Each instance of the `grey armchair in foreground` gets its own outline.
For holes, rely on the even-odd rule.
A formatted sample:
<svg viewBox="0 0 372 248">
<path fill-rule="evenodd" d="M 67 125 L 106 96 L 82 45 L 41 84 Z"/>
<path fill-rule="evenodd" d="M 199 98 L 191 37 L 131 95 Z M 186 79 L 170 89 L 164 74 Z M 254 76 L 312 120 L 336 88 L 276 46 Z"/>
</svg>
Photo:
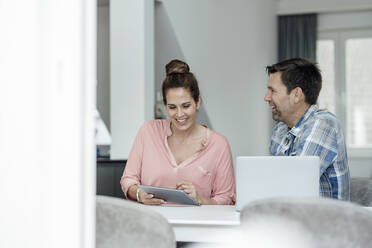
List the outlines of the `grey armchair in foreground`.
<svg viewBox="0 0 372 248">
<path fill-rule="evenodd" d="M 371 178 L 363 177 L 351 177 L 350 180 L 350 201 L 359 204 L 363 206 L 368 206 L 372 207 L 372 180 Z"/>
<path fill-rule="evenodd" d="M 125 200 L 117 198 L 105 196 L 97 196 L 96 201 L 96 248 L 118 248 L 131 247 L 172 248 L 176 247 L 174 232 L 166 219 L 159 214 L 149 209 L 145 209 L 142 205 Z"/>
<path fill-rule="evenodd" d="M 372 237 L 371 233 L 372 227 L 372 212 L 358 205 L 342 201 L 322 198 L 306 199 L 276 198 L 278 199 L 269 199 L 255 202 L 245 207 L 241 213 L 241 220 L 242 226 L 248 230 L 247 236 L 250 230 L 256 230 L 265 227 L 269 227 L 272 233 L 281 233 L 287 235 L 290 241 L 295 240 L 297 245 L 293 246 L 282 246 L 285 247 L 295 247 L 302 243 L 302 247 L 315 247 L 320 248 L 325 247 L 330 248 L 335 247 L 339 248 L 348 247 L 371 247 L 372 241 Z M 269 235 L 266 230 L 266 236 L 269 240 L 274 235 Z"/>
</svg>

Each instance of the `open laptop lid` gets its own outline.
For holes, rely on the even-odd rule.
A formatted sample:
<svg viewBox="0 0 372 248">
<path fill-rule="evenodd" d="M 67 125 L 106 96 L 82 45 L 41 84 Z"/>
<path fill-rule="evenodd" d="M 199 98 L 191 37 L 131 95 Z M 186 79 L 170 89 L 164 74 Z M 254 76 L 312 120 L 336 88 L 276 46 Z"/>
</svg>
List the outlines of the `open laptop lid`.
<svg viewBox="0 0 372 248">
<path fill-rule="evenodd" d="M 235 172 L 236 180 L 236 208 L 239 212 L 245 205 L 256 200 L 274 197 L 315 197 L 319 196 L 319 158 L 315 156 L 262 156 L 250 157 L 238 156 L 236 162 L 236 168 Z"/>
</svg>

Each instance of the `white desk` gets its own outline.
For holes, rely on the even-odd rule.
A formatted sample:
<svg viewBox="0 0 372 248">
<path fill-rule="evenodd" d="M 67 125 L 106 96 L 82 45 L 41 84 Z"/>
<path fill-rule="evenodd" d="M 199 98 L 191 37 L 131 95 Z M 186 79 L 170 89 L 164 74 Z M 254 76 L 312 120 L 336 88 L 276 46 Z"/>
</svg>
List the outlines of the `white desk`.
<svg viewBox="0 0 372 248">
<path fill-rule="evenodd" d="M 228 233 L 232 230 L 240 226 L 240 216 L 239 212 L 235 211 L 235 206 L 204 205 L 199 207 L 195 206 L 145 206 L 156 211 L 165 217 L 172 226 L 174 230 L 177 241 L 188 242 L 218 242 L 225 241 L 226 235 Z M 366 207 L 364 208 L 372 212 L 372 207 Z"/>
<path fill-rule="evenodd" d="M 190 242 L 218 242 L 223 241 L 226 234 L 233 229 L 239 227 L 240 223 L 240 213 L 235 211 L 235 206 L 202 205 L 204 206 L 149 206 L 149 208 L 158 212 L 165 217 L 172 226 L 174 230 L 177 241 Z"/>
</svg>

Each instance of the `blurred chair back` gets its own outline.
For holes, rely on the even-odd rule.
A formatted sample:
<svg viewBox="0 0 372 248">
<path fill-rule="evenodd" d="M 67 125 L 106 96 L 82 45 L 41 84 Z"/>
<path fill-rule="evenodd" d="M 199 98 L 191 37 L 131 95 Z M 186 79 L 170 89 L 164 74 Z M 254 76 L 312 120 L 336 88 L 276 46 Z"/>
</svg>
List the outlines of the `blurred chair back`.
<svg viewBox="0 0 372 248">
<path fill-rule="evenodd" d="M 116 248 L 131 247 L 172 248 L 176 247 L 175 236 L 172 228 L 164 217 L 148 208 L 146 208 L 142 205 L 125 200 L 117 198 L 105 196 L 97 196 L 96 201 L 96 248 Z"/>
<path fill-rule="evenodd" d="M 262 226 L 270 227 L 272 235 L 265 235 L 269 239 L 275 235 L 279 237 L 276 233 L 282 233 L 290 236 L 296 245 L 276 246 L 277 247 L 298 247 L 299 243 L 303 242 L 303 247 L 315 247 L 319 248 L 326 247 L 372 247 L 372 237 L 371 233 L 372 227 L 372 212 L 358 205 L 347 202 L 322 198 L 309 198 L 305 199 L 297 198 L 277 198 L 253 202 L 245 207 L 241 213 L 241 220 L 242 226 L 252 230 L 263 229 Z"/>
<path fill-rule="evenodd" d="M 351 178 L 350 179 L 350 200 L 355 203 L 359 204 L 363 206 L 367 206 L 372 207 L 372 180 L 371 178 L 363 177 L 353 177 Z"/>
</svg>

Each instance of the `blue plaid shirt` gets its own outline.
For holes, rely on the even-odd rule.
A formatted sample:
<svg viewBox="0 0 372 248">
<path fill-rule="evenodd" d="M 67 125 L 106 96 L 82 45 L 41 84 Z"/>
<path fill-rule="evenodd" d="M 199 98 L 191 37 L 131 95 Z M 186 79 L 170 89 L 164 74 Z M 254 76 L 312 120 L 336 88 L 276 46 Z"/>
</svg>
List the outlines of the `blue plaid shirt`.
<svg viewBox="0 0 372 248">
<path fill-rule="evenodd" d="M 288 130 L 288 126 L 282 122 L 277 123 L 275 127 L 271 138 L 270 149 L 271 155 L 280 156 L 318 156 L 320 160 L 320 195 L 326 197 L 334 198 L 338 199 L 349 200 L 349 171 L 346 147 L 342 129 L 339 122 L 333 114 L 325 110 L 319 110 L 317 105 L 311 105 L 304 115 L 292 129 Z"/>
</svg>

